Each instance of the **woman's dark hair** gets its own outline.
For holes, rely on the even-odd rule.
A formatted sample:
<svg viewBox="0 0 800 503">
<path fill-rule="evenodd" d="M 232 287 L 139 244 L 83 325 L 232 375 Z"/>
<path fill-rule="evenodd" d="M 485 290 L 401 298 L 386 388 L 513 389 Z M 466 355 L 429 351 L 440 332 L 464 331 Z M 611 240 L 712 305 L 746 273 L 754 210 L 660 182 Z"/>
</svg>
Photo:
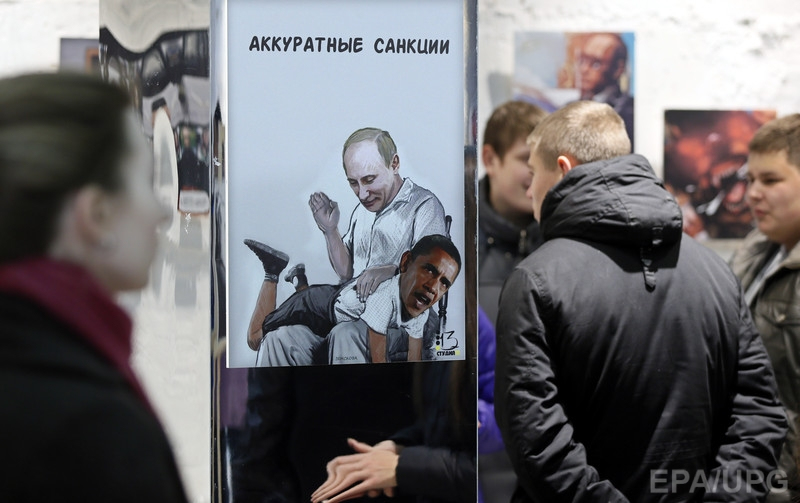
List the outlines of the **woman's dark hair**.
<svg viewBox="0 0 800 503">
<path fill-rule="evenodd" d="M 54 237 L 58 218 L 67 198 L 84 186 L 95 185 L 112 192 L 121 188 L 120 161 L 127 148 L 125 116 L 131 105 L 129 96 L 125 91 L 94 76 L 76 73 L 38 73 L 17 76 L 0 80 L 0 263 L 46 253 Z"/>
</svg>

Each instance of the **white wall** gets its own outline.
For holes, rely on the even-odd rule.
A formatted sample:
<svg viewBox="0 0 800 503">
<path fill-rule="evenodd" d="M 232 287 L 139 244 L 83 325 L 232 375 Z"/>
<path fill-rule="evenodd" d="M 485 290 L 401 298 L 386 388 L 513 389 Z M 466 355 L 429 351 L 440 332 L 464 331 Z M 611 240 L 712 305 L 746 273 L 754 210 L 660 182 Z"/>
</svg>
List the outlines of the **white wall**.
<svg viewBox="0 0 800 503">
<path fill-rule="evenodd" d="M 479 143 L 482 136 L 483 126 L 493 107 L 510 97 L 510 81 L 514 71 L 514 34 L 518 31 L 632 31 L 636 34 L 635 66 L 635 151 L 648 157 L 659 174 L 663 168 L 663 110 L 668 109 L 738 109 L 773 108 L 781 115 L 800 111 L 800 68 L 797 64 L 800 51 L 800 11 L 792 0 L 764 0 L 756 3 L 746 0 L 676 0 L 669 2 L 653 2 L 633 0 L 479 0 L 479 57 L 478 61 Z"/>
<path fill-rule="evenodd" d="M 0 0 L 0 75 L 7 75 L 32 70 L 57 69 L 59 60 L 61 38 L 86 38 L 98 36 L 98 16 L 99 4 L 98 0 Z"/>
</svg>

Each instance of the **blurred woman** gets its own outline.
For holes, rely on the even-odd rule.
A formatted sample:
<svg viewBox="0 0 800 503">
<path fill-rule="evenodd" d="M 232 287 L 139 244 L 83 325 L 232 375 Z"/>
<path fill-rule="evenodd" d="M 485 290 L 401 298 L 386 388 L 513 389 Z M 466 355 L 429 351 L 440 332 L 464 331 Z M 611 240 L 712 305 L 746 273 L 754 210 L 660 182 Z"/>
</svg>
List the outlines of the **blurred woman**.
<svg viewBox="0 0 800 503">
<path fill-rule="evenodd" d="M 126 92 L 95 77 L 76 74 L 31 74 L 0 80 L 0 330 L 0 397 L 3 403 L 0 425 L 4 462 L 0 472 L 1 499 L 11 501 L 185 502 L 186 497 L 167 437 L 129 363 L 131 351 L 131 320 L 113 299 L 115 294 L 144 287 L 157 245 L 156 227 L 168 216 L 153 194 L 152 150 L 144 138 Z"/>
</svg>

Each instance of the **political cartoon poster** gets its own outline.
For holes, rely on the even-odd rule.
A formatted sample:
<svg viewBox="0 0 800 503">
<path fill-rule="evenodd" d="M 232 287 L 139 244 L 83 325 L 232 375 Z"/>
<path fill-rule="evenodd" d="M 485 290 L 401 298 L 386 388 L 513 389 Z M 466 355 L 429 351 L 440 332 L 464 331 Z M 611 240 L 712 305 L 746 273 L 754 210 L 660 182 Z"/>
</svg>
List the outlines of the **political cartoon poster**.
<svg viewBox="0 0 800 503">
<path fill-rule="evenodd" d="M 515 34 L 515 68 L 512 86 L 513 98 L 531 102 L 550 112 L 572 101 L 581 100 L 601 101 L 613 107 L 624 120 L 632 145 L 634 140 L 634 61 L 635 37 L 633 32 L 552 32 L 524 31 Z"/>
<path fill-rule="evenodd" d="M 231 0 L 227 2 L 227 55 L 228 142 L 227 146 L 228 364 L 232 367 L 274 367 L 465 359 L 465 274 L 461 267 L 465 255 L 464 176 L 465 129 L 463 3 L 449 0 L 398 2 L 334 1 L 298 2 Z"/>
<path fill-rule="evenodd" d="M 668 189 L 680 203 L 683 213 L 685 232 L 699 240 L 742 239 L 753 227 L 753 220 L 745 197 L 747 188 L 746 173 L 747 168 L 748 144 L 759 127 L 776 116 L 775 110 L 666 110 L 664 116 L 664 179 Z"/>
</svg>

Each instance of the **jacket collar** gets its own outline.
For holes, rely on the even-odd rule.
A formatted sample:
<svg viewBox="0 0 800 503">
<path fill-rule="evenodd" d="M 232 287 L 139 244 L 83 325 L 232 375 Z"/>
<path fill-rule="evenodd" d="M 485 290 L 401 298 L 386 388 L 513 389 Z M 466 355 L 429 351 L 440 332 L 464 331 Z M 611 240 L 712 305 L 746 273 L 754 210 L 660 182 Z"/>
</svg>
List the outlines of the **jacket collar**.
<svg viewBox="0 0 800 503">
<path fill-rule="evenodd" d="M 747 235 L 742 244 L 740 249 L 737 253 L 741 261 L 750 262 L 756 257 L 763 256 L 779 246 L 776 243 L 770 240 L 762 233 L 757 229 L 755 229 Z M 794 269 L 800 269 L 800 243 L 789 252 L 780 265 L 781 268 Z"/>
<path fill-rule="evenodd" d="M 478 199 L 479 209 L 479 223 L 482 234 L 485 238 L 491 238 L 495 241 L 516 245 L 524 238 L 527 242 L 527 250 L 523 250 L 519 253 L 526 254 L 533 250 L 535 244 L 539 239 L 539 227 L 537 222 L 532 219 L 530 224 L 523 228 L 516 225 L 499 214 L 492 208 L 489 201 L 490 181 L 485 175 L 479 182 L 479 195 Z"/>
<path fill-rule="evenodd" d="M 663 183 L 654 173 L 649 163 L 643 156 L 632 154 L 621 157 L 579 165 L 567 173 L 547 194 L 542 204 L 541 230 L 545 240 L 561 237 L 584 239 L 595 242 L 635 248 L 652 248 L 677 242 L 681 239 L 683 223 L 681 211 L 676 201 L 664 187 Z"/>
</svg>

